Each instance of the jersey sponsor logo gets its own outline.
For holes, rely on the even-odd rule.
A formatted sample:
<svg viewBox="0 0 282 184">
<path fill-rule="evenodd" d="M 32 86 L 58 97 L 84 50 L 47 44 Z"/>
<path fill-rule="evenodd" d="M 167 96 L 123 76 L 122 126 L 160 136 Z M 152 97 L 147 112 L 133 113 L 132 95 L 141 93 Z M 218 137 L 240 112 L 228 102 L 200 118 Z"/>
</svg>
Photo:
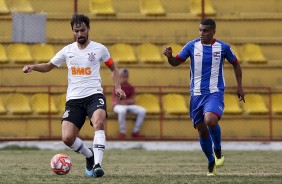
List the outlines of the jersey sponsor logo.
<svg viewBox="0 0 282 184">
<path fill-rule="evenodd" d="M 89 57 L 88 59 L 90 62 L 95 61 L 96 57 L 95 58 L 95 53 L 91 52 L 92 53 L 88 53 Z"/>
<path fill-rule="evenodd" d="M 73 67 L 75 66 L 71 67 L 72 75 L 91 75 L 91 68 L 89 67 Z"/>
<path fill-rule="evenodd" d="M 194 56 L 199 57 L 201 57 L 201 53 L 195 53 Z"/>
<path fill-rule="evenodd" d="M 220 59 L 221 53 L 219 52 L 213 52 L 213 55 L 216 60 Z"/>
</svg>

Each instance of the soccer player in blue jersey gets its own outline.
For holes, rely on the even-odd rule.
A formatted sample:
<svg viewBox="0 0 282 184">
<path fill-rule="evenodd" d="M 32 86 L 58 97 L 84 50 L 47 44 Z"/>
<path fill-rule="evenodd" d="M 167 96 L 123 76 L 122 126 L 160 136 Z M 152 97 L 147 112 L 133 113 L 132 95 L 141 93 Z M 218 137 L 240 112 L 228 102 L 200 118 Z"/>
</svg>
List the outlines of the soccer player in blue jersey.
<svg viewBox="0 0 282 184">
<path fill-rule="evenodd" d="M 175 56 L 172 55 L 172 47 L 165 47 L 163 54 L 167 57 L 169 64 L 175 67 L 185 62 L 189 56 L 191 60 L 190 67 L 190 92 L 191 96 L 190 101 L 190 117 L 199 134 L 199 139 L 202 150 L 206 156 L 208 161 L 208 171 L 207 175 L 210 176 L 216 175 L 216 168 L 222 166 L 224 162 L 224 157 L 221 151 L 221 130 L 218 122 L 223 114 L 224 106 L 224 90 L 225 86 L 223 68 L 225 58 L 233 67 L 237 83 L 237 93 L 239 100 L 245 102 L 244 93 L 242 86 L 242 71 L 239 63 L 230 46 L 227 44 L 214 38 L 216 30 L 216 25 L 214 19 L 203 19 L 199 26 L 199 35 L 200 37 L 187 43 L 180 52 Z"/>
</svg>

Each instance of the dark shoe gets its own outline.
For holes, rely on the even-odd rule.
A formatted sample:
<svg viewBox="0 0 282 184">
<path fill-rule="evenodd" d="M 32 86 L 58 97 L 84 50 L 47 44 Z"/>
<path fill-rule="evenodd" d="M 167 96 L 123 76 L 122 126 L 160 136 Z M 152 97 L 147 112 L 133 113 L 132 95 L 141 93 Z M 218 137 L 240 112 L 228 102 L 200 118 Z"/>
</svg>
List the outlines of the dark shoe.
<svg viewBox="0 0 282 184">
<path fill-rule="evenodd" d="M 100 165 L 101 164 L 96 164 L 94 167 L 94 177 L 102 177 L 104 174 L 104 172 Z"/>
<path fill-rule="evenodd" d="M 91 177 L 94 176 L 94 172 L 93 168 L 94 164 L 94 156 L 93 150 L 89 148 L 93 154 L 93 156 L 89 157 L 91 158 L 86 158 L 86 163 L 85 174 L 87 177 Z"/>
<path fill-rule="evenodd" d="M 126 139 L 126 134 L 122 133 L 120 133 L 118 137 L 120 139 Z"/>
<path fill-rule="evenodd" d="M 132 132 L 132 137 L 134 138 L 138 138 L 136 139 L 140 138 L 144 138 L 145 136 L 144 135 L 140 135 L 140 133 L 138 132 L 134 132 L 133 134 Z"/>
</svg>

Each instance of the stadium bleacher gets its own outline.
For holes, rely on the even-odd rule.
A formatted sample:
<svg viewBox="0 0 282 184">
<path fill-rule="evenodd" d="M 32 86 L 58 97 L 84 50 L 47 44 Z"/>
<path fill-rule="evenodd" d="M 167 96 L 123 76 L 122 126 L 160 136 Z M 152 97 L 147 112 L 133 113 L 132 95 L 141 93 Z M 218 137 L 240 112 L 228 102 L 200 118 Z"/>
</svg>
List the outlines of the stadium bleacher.
<svg viewBox="0 0 282 184">
<path fill-rule="evenodd" d="M 189 86 L 189 61 L 175 69 L 168 65 L 166 59 L 162 54 L 164 46 L 172 46 L 174 55 L 178 53 L 186 42 L 198 36 L 198 26 L 201 19 L 199 5 L 199 0 L 194 1 L 180 0 L 151 0 L 147 1 L 135 0 L 79 0 L 77 10 L 81 13 L 88 15 L 91 20 L 90 38 L 106 45 L 119 68 L 126 67 L 133 73 L 131 80 L 133 84 L 141 86 Z M 23 65 L 27 63 L 35 63 L 46 62 L 65 45 L 74 41 L 69 23 L 75 5 L 67 0 L 20 0 L 21 4 L 15 4 L 16 0 L 0 0 L 0 21 L 1 25 L 0 40 L 1 85 L 56 85 L 66 85 L 66 67 L 62 67 L 53 71 L 49 74 L 30 74 L 36 77 L 24 77 L 20 72 Z M 238 0 L 234 1 L 216 0 L 206 0 L 206 16 L 211 16 L 215 18 L 217 23 L 217 31 L 215 37 L 230 44 L 242 65 L 243 71 L 243 85 L 251 87 L 270 87 L 275 88 L 282 85 L 281 75 L 282 41 L 282 28 L 281 24 L 282 12 L 278 7 L 282 7 L 282 2 L 275 0 L 270 0 L 265 3 L 254 0 Z M 269 111 L 268 102 L 262 101 L 260 105 L 256 98 L 246 95 L 246 105 L 238 104 L 237 98 L 232 90 L 232 96 L 226 95 L 226 114 L 223 119 L 223 131 L 230 136 L 265 136 L 269 134 L 263 130 L 268 127 L 267 120 Z M 43 13 L 47 14 L 46 39 L 46 44 L 26 43 L 13 44 L 12 39 L 12 12 Z M 147 107 L 150 112 L 158 114 L 147 119 L 141 132 L 147 136 L 187 136 L 187 132 L 193 137 L 195 133 L 192 126 L 188 123 L 188 116 L 168 116 L 163 121 L 164 129 L 160 130 L 160 124 L 158 112 L 164 112 L 160 105 L 151 106 L 153 101 L 146 102 L 147 97 L 137 97 L 137 102 Z M 12 94 L 7 96 L 0 107 L 0 118 L 12 114 L 25 113 L 35 117 L 31 95 L 19 98 L 19 94 Z M 55 120 L 51 121 L 53 136 L 60 136 L 61 132 L 57 130 L 60 124 L 56 122 L 64 110 L 65 94 L 54 95 L 53 116 Z M 277 94 L 273 95 L 272 109 L 274 113 L 273 127 L 277 128 L 273 132 L 274 136 L 281 136 L 281 128 L 279 116 L 281 112 L 280 104 L 281 98 L 278 94 L 282 92 L 278 90 Z M 232 65 L 225 64 L 225 76 L 227 86 L 236 86 Z M 108 120 L 108 135 L 114 137 L 118 134 L 117 120 L 113 118 Z M 102 66 L 101 73 L 103 80 L 103 85 L 112 85 L 109 68 Z M 241 121 L 248 123 L 250 127 L 259 124 L 256 134 L 249 130 L 234 131 L 236 127 L 245 125 Z M 46 135 L 44 131 L 30 130 L 29 135 L 38 136 Z M 24 126 L 41 127 L 32 120 L 28 120 Z M 92 130 L 83 129 L 81 134 L 92 137 Z M 108 110 L 111 111 L 111 94 L 107 93 Z M 15 107 L 14 104 L 20 102 L 14 99 L 21 99 L 23 106 Z M 129 119 L 129 128 L 133 127 L 133 119 Z M 178 129 L 173 128 L 177 118 Z M 256 58 L 250 59 L 252 51 Z M 48 113 L 48 109 L 45 102 L 45 113 Z M 14 45 L 24 48 L 19 50 Z M 255 107 L 248 107 L 254 102 Z M 101 10 L 94 9 L 100 7 L 105 8 Z M 20 5 L 21 10 L 15 6 Z M 97 3 L 106 5 L 98 6 Z M 251 49 L 245 48 L 252 45 Z M 42 122 L 47 121 L 40 118 Z M 12 124 L 17 121 L 13 120 Z"/>
</svg>

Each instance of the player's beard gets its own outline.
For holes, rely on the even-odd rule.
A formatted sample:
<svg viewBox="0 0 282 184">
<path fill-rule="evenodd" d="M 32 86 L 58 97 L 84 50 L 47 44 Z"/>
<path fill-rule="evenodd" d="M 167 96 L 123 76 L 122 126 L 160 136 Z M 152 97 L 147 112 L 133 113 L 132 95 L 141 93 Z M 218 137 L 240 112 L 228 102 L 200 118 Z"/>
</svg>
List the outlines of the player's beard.
<svg viewBox="0 0 282 184">
<path fill-rule="evenodd" d="M 86 37 L 79 37 L 78 39 L 77 37 L 77 42 L 82 45 L 84 45 L 87 41 L 88 38 Z"/>
</svg>

